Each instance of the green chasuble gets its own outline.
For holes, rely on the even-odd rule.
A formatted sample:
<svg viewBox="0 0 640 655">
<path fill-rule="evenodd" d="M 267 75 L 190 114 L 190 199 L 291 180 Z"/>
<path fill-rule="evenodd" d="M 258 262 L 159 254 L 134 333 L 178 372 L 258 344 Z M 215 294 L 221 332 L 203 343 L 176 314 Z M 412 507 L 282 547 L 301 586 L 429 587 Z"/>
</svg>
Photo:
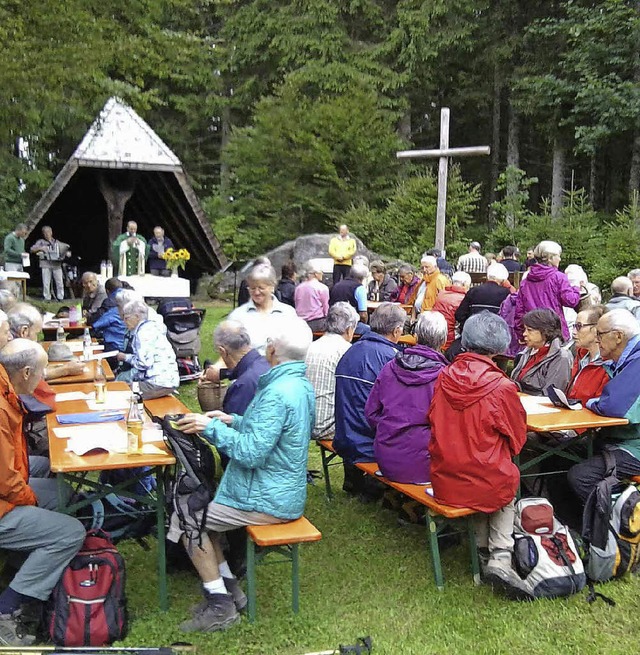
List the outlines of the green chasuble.
<svg viewBox="0 0 640 655">
<path fill-rule="evenodd" d="M 131 236 L 128 232 L 118 236 L 114 241 L 112 247 L 112 261 L 114 265 L 114 273 L 116 276 L 123 275 L 133 275 L 144 274 L 146 257 L 148 252 L 145 238 L 138 234 L 134 237 L 142 244 L 139 246 L 128 246 L 123 250 L 120 246 Z"/>
</svg>

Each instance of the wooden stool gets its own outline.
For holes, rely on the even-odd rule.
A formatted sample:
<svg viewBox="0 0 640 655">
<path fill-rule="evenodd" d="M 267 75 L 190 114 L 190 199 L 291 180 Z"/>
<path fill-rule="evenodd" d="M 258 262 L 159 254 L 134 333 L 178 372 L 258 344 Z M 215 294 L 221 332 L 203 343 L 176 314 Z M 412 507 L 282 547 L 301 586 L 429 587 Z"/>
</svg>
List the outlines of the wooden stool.
<svg viewBox="0 0 640 655">
<path fill-rule="evenodd" d="M 256 564 L 271 552 L 277 552 L 283 556 L 285 561 L 292 561 L 292 608 L 294 613 L 298 613 L 299 609 L 299 543 L 320 541 L 322 534 L 304 516 L 296 520 L 286 523 L 258 526 L 247 526 L 247 574 L 248 618 L 251 623 L 255 621 L 257 605 L 256 600 Z M 255 545 L 262 547 L 256 558 Z"/>
</svg>

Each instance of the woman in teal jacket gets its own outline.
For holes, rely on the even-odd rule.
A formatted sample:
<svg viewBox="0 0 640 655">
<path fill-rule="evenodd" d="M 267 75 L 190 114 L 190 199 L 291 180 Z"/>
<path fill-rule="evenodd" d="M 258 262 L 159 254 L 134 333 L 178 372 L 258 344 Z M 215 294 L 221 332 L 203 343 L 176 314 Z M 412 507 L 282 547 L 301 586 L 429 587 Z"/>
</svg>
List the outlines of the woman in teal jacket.
<svg viewBox="0 0 640 655">
<path fill-rule="evenodd" d="M 305 356 L 312 339 L 311 329 L 299 318 L 289 318 L 280 325 L 274 325 L 274 335 L 268 339 L 265 356 L 272 368 L 259 378 L 257 392 L 243 416 L 215 411 L 206 415 L 188 414 L 178 421 L 178 427 L 186 433 L 199 433 L 230 459 L 214 499 L 208 506 L 203 527 L 209 534 L 201 533 L 198 547 L 186 543 L 188 553 L 202 580 L 206 600 L 195 607 L 192 619 L 181 624 L 182 630 L 209 632 L 228 628 L 240 619 L 238 613 L 246 604 L 246 598 L 224 558 L 217 533 L 248 525 L 279 523 L 299 518 L 303 514 L 306 497 L 306 478 L 308 449 L 315 416 L 315 402 L 313 389 L 306 377 Z M 175 512 L 172 516 L 168 539 L 176 540 Z"/>
</svg>

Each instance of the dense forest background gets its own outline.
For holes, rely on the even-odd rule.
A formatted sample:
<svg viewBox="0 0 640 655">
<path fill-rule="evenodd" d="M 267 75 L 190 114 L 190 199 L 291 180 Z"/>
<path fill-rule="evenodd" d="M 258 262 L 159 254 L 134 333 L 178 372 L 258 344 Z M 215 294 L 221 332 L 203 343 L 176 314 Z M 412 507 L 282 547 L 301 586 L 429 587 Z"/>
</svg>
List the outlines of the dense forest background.
<svg viewBox="0 0 640 655">
<path fill-rule="evenodd" d="M 458 255 L 469 237 L 478 238 L 492 250 L 514 241 L 525 249 L 541 237 L 557 238 L 565 248 L 565 261 L 582 262 L 599 282 L 639 263 L 640 113 L 640 0 L 421 0 L 64 0 L 0 0 L 0 227 L 6 230 L 24 217 L 64 163 L 109 96 L 118 95 L 137 110 L 180 157 L 192 179 L 229 258 L 246 258 L 302 233 L 331 230 L 345 220 L 369 246 L 384 255 L 412 259 L 433 244 L 436 194 L 433 163 L 399 163 L 394 154 L 399 149 L 438 146 L 440 107 L 451 107 L 451 146 L 492 145 L 492 157 L 461 160 L 451 171 L 447 237 L 449 254 Z"/>
</svg>

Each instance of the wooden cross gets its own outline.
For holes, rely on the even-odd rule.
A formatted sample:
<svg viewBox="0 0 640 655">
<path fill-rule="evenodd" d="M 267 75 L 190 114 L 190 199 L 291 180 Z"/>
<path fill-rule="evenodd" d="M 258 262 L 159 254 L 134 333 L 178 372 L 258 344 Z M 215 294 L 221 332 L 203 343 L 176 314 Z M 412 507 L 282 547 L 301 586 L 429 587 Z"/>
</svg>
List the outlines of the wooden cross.
<svg viewBox="0 0 640 655">
<path fill-rule="evenodd" d="M 441 108 L 440 149 L 401 151 L 395 153 L 398 159 L 412 158 L 438 158 L 439 162 L 438 179 L 437 211 L 436 220 L 435 247 L 441 250 L 444 257 L 446 212 L 448 172 L 448 163 L 449 157 L 466 157 L 490 154 L 490 146 L 485 146 L 449 148 L 449 125 L 450 111 L 448 107 Z"/>
</svg>

